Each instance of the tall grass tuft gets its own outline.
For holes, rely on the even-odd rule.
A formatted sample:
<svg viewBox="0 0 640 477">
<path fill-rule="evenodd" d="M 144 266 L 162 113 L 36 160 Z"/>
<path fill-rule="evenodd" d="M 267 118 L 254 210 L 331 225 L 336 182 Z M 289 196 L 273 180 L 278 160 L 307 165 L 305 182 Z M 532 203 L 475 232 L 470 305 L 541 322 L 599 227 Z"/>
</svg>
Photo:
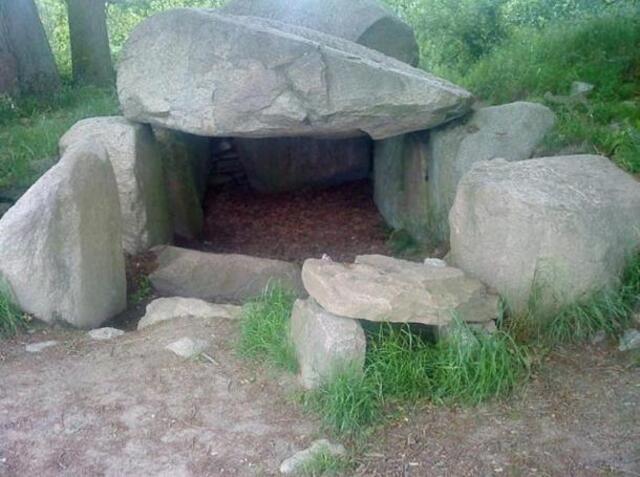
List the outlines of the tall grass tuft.
<svg viewBox="0 0 640 477">
<path fill-rule="evenodd" d="M 553 309 L 541 306 L 538 293 L 534 291 L 524 313 L 511 317 L 509 325 L 512 334 L 522 341 L 535 342 L 549 346 L 564 344 L 573 344 L 587 341 L 601 331 L 610 336 L 618 336 L 630 325 L 634 309 L 640 304 L 640 252 L 633 255 L 622 274 L 619 286 L 601 290 L 580 301 Z"/>
<path fill-rule="evenodd" d="M 304 400 L 307 407 L 319 413 L 328 427 L 338 434 L 357 434 L 385 418 L 385 409 L 397 403 L 414 403 L 424 398 L 439 403 L 454 403 L 472 405 L 494 398 L 506 397 L 525 379 L 529 371 L 529 360 L 526 350 L 520 346 L 506 333 L 498 332 L 490 335 L 473 331 L 464 323 L 455 321 L 446 337 L 434 343 L 414 332 L 407 326 L 398 328 L 387 324 L 370 337 L 364 371 L 351 368 L 338 370 L 323 383 L 320 388 L 310 393 Z"/>
<path fill-rule="evenodd" d="M 241 320 L 241 331 L 238 346 L 239 354 L 247 359 L 262 360 L 273 366 L 292 372 L 296 372 L 298 368 L 295 350 L 290 338 L 289 329 L 291 312 L 295 298 L 292 292 L 277 284 L 270 284 L 265 290 L 262 295 L 245 305 Z"/>
<path fill-rule="evenodd" d="M 0 338 L 9 338 L 17 334 L 26 328 L 26 323 L 24 319 L 24 316 L 18 308 L 12 302 L 7 292 L 0 289 Z"/>
</svg>

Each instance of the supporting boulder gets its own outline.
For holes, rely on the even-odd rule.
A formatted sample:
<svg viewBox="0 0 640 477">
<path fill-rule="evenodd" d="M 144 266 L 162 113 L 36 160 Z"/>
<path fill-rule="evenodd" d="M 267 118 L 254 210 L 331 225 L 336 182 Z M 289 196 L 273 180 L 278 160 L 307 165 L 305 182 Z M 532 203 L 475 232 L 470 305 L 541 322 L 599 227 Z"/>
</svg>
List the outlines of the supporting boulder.
<svg viewBox="0 0 640 477">
<path fill-rule="evenodd" d="M 330 136 L 345 138 L 368 134 L 376 140 L 412 131 L 430 128 L 462 115 L 469 109 L 472 96 L 462 88 L 365 47 L 317 31 L 255 17 L 224 15 L 210 10 L 178 9 L 154 15 L 140 24 L 131 35 L 123 51 L 118 72 L 118 94 L 125 116 L 132 120 L 203 136 L 234 137 Z"/>
<path fill-rule="evenodd" d="M 458 183 L 466 172 L 477 162 L 498 158 L 502 158 L 508 161 L 518 161 L 530 158 L 545 136 L 555 124 L 555 115 L 550 109 L 540 104 L 524 102 L 516 102 L 508 104 L 483 108 L 473 113 L 468 120 L 438 128 L 431 133 L 429 152 L 427 214 L 431 223 L 430 228 L 436 237 L 441 240 L 449 240 L 448 215 L 455 199 Z"/>
<path fill-rule="evenodd" d="M 376 0 L 298 0 L 294 2 L 287 0 L 232 0 L 219 10 L 228 14 L 255 16 L 279 21 L 319 31 L 357 43 L 414 66 L 419 63 L 419 48 L 413 30 L 389 9 Z"/>
<path fill-rule="evenodd" d="M 59 145 L 61 155 L 73 144 L 89 139 L 102 145 L 105 149 L 113 167 L 118 186 L 123 228 L 123 248 L 128 253 L 134 255 L 144 252 L 153 246 L 168 243 L 172 238 L 171 224 L 162 163 L 157 145 L 149 126 L 130 122 L 121 117 L 100 117 L 83 120 L 75 124 L 61 139 Z"/>
<path fill-rule="evenodd" d="M 48 323 L 60 321 L 82 328 L 94 328 L 126 308 L 126 287 L 120 211 L 116 181 L 112 167 L 103 148 L 96 144 L 86 141 L 68 148 L 60 161 L 38 180 L 0 220 L 0 273 L 10 284 L 17 304 L 21 309 Z"/>
<path fill-rule="evenodd" d="M 451 234 L 451 259 L 454 264 L 498 290 L 514 311 L 523 311 L 533 295 L 542 309 L 575 302 L 598 290 L 615 284 L 626 261 L 640 244 L 640 183 L 604 157 L 586 155 L 542 158 L 513 163 L 497 160 L 478 163 L 462 178 L 450 216 Z"/>
<path fill-rule="evenodd" d="M 243 302 L 260 295 L 268 285 L 278 283 L 300 296 L 305 294 L 300 277 L 300 268 L 296 265 L 283 261 L 233 254 L 215 254 L 189 250 L 171 246 L 152 249 L 157 253 L 158 268 L 149 276 L 155 289 L 162 295 L 197 298 L 213 302 Z"/>
<path fill-rule="evenodd" d="M 291 318 L 291 335 L 300 367 L 300 378 L 303 386 L 309 389 L 314 388 L 321 384 L 323 379 L 329 378 L 332 373 L 347 367 L 362 369 L 364 365 L 366 346 L 366 338 L 361 325 L 356 320 L 336 316 L 324 310 L 310 297 L 305 300 L 297 300 L 294 305 Z"/>
<path fill-rule="evenodd" d="M 498 297 L 488 291 L 482 283 L 475 279 L 467 277 L 462 271 L 453 267 L 416 263 L 379 255 L 357 256 L 354 264 L 346 264 L 325 260 L 308 259 L 303 265 L 302 274 L 303 283 L 310 296 L 329 312 L 339 316 L 381 322 L 417 323 L 440 326 L 448 324 L 457 318 L 469 322 L 484 322 L 496 319 L 499 315 Z"/>
</svg>

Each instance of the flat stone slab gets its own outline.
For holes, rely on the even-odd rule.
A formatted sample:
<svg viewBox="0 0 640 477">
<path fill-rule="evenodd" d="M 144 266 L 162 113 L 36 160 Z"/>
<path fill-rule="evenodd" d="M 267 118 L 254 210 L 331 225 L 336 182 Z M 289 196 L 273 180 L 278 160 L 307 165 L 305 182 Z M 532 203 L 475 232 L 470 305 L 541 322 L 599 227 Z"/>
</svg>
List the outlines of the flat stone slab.
<svg viewBox="0 0 640 477">
<path fill-rule="evenodd" d="M 188 297 L 215 302 L 243 302 L 259 296 L 269 284 L 279 283 L 300 297 L 306 295 L 300 276 L 300 269 L 297 265 L 283 261 L 233 254 L 212 254 L 169 246 L 153 248 L 157 255 L 158 268 L 149 277 L 155 289 L 162 295 Z"/>
<path fill-rule="evenodd" d="M 166 346 L 165 349 L 183 358 L 192 358 L 200 354 L 208 347 L 209 343 L 208 341 L 199 339 L 193 339 L 189 337 L 184 337 Z"/>
<path fill-rule="evenodd" d="M 46 341 L 42 342 L 29 344 L 25 346 L 25 350 L 30 353 L 38 353 L 48 348 L 55 346 L 59 344 L 59 342 L 54 340 L 49 340 L 51 341 Z"/>
<path fill-rule="evenodd" d="M 320 456 L 329 457 L 340 457 L 346 455 L 346 450 L 341 444 L 333 444 L 329 441 L 325 439 L 320 439 L 313 442 L 308 448 L 298 452 L 291 457 L 282 462 L 280 469 L 281 474 L 288 475 L 294 474 L 303 470 L 305 466 Z"/>
<path fill-rule="evenodd" d="M 177 9 L 155 15 L 144 21 L 134 30 L 122 53 L 118 71 L 118 95 L 125 115 L 128 119 L 204 136 L 265 137 L 300 136 L 347 137 L 368 134 L 376 140 L 412 131 L 427 129 L 464 114 L 470 107 L 472 95 L 462 88 L 380 53 L 352 42 L 313 30 L 262 18 L 219 14 L 211 10 Z"/>
<path fill-rule="evenodd" d="M 239 319 L 241 312 L 241 306 L 221 304 L 212 304 L 200 299 L 192 298 L 172 297 L 174 298 L 161 298 L 154 300 L 147 305 L 145 314 L 138 324 L 137 329 L 140 330 L 158 323 L 174 319 L 189 317 L 203 319 L 212 319 L 219 318 L 232 320 Z"/>
<path fill-rule="evenodd" d="M 498 296 L 489 292 L 481 282 L 467 276 L 459 269 L 447 266 L 416 263 L 379 255 L 357 256 L 354 264 L 337 263 L 330 260 L 309 259 L 303 264 L 302 277 L 306 290 L 324 309 L 338 316 L 381 322 L 421 323 L 428 325 L 446 325 L 456 318 L 469 322 L 484 322 L 496 319 L 499 315 Z"/>
<path fill-rule="evenodd" d="M 97 340 L 108 340 L 124 335 L 125 331 L 114 328 L 109 327 L 101 328 L 89 331 L 88 334 L 92 339 Z"/>
</svg>

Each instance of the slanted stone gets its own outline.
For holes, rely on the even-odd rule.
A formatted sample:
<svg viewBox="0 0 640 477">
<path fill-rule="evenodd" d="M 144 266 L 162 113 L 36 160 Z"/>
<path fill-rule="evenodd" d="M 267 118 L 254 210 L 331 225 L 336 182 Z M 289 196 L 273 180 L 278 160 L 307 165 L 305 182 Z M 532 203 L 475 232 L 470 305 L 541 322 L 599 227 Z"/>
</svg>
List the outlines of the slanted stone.
<svg viewBox="0 0 640 477">
<path fill-rule="evenodd" d="M 214 304 L 196 298 L 192 298 L 172 297 L 174 298 L 158 298 L 147 305 L 145 314 L 138 324 L 137 329 L 140 330 L 158 323 L 180 318 L 215 319 L 221 319 L 234 320 L 239 318 L 241 313 L 241 307 L 239 306 L 224 304 Z"/>
<path fill-rule="evenodd" d="M 304 296 L 304 289 L 301 282 L 300 269 L 297 265 L 282 261 L 235 254 L 213 254 L 168 246 L 156 248 L 158 268 L 149 276 L 156 291 L 163 295 L 189 297 L 215 302 L 243 302 L 261 294 L 269 284 L 279 283 L 299 296 Z"/>
<path fill-rule="evenodd" d="M 413 30 L 389 9 L 375 0 L 308 0 L 292 2 L 288 0 L 232 0 L 219 10 L 229 14 L 255 16 L 279 21 L 319 31 L 357 43 L 414 66 L 419 63 L 419 50 Z"/>
<path fill-rule="evenodd" d="M 308 294 L 330 313 L 350 318 L 381 322 L 420 323 L 430 325 L 446 325 L 456 318 L 470 322 L 484 322 L 498 318 L 498 297 L 488 291 L 482 283 L 465 275 L 461 270 L 455 268 L 421 264 L 379 255 L 357 256 L 355 264 L 346 264 L 323 260 L 309 259 L 303 264 L 302 279 Z"/>
<path fill-rule="evenodd" d="M 70 145 L 89 139 L 104 146 L 113 167 L 118 187 L 122 219 L 124 250 L 133 255 L 141 253 L 156 245 L 168 243 L 172 237 L 171 222 L 164 178 L 163 167 L 156 142 L 149 126 L 130 122 L 124 118 L 116 116 L 85 119 L 75 124 L 61 139 L 59 145 L 62 155 Z"/>
<path fill-rule="evenodd" d="M 313 30 L 255 17 L 224 15 L 210 10 L 178 9 L 155 15 L 142 22 L 133 32 L 122 53 L 118 74 L 118 94 L 125 116 L 130 119 L 203 136 L 262 137 L 295 136 L 349 137 L 367 134 L 376 140 L 412 131 L 430 128 L 464 114 L 469 108 L 472 97 L 470 93 L 446 81 L 357 44 Z"/>
<path fill-rule="evenodd" d="M 93 142 L 85 141 L 67 149 L 60 161 L 38 180 L 0 220 L 0 273 L 11 286 L 18 306 L 24 311 L 48 323 L 60 321 L 82 328 L 94 328 L 126 308 L 125 266 L 122 245 L 121 218 L 117 186 L 112 167 L 103 148 Z"/>
<path fill-rule="evenodd" d="M 478 163 L 462 178 L 450 217 L 452 263 L 496 289 L 516 312 L 523 311 L 535 291 L 539 309 L 572 303 L 587 297 L 593 292 L 615 284 L 627 260 L 640 244 L 640 183 L 604 157 L 586 155 L 542 158 L 513 163 L 499 160 Z"/>
<path fill-rule="evenodd" d="M 304 300 L 297 300 L 294 305 L 291 318 L 291 334 L 300 367 L 300 378 L 303 386 L 309 389 L 316 387 L 322 383 L 323 379 L 329 378 L 332 373 L 345 368 L 362 369 L 364 365 L 366 346 L 366 339 L 362 327 L 358 321 L 333 315 L 322 308 L 311 298 Z"/>
</svg>

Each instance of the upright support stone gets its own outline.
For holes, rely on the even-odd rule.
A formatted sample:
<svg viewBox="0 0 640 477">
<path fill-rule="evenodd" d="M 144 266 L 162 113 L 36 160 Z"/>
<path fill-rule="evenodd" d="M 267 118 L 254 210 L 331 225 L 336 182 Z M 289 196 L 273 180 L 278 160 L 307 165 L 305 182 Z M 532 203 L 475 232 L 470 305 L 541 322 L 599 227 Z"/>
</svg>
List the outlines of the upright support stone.
<svg viewBox="0 0 640 477">
<path fill-rule="evenodd" d="M 172 240 L 172 230 L 162 162 L 157 144 L 148 125 L 133 123 L 121 117 L 100 117 L 83 120 L 75 124 L 60 140 L 60 151 L 63 155 L 67 148 L 88 138 L 101 144 L 105 149 L 113 167 L 118 187 L 123 227 L 123 247 L 126 252 L 133 255 L 141 253 L 156 245 L 165 244 Z"/>
<path fill-rule="evenodd" d="M 362 369 L 364 365 L 366 346 L 366 340 L 364 332 L 359 322 L 355 320 L 334 315 L 328 312 L 318 305 L 313 298 L 303 300 L 297 300 L 294 305 L 291 320 L 291 335 L 296 351 L 300 368 L 300 376 L 302 384 L 307 388 L 313 388 L 318 386 L 324 378 L 328 378 L 334 372 L 344 367 L 352 367 L 356 369 Z"/>
<path fill-rule="evenodd" d="M 177 131 L 154 127 L 153 131 L 159 145 L 165 172 L 166 185 L 174 233 L 181 237 L 189 239 L 196 239 L 200 237 L 203 228 L 204 218 L 202 208 L 208 174 L 211 166 L 211 158 L 210 139 Z"/>
<path fill-rule="evenodd" d="M 23 310 L 48 323 L 62 321 L 81 328 L 94 328 L 126 308 L 126 284 L 124 259 L 122 245 L 121 218 L 116 181 L 112 167 L 103 148 L 88 140 L 67 149 L 60 161 L 38 180 L 0 220 L 0 274 L 9 282 L 18 306 Z"/>
<path fill-rule="evenodd" d="M 390 226 L 397 230 L 403 229 L 420 242 L 425 240 L 430 236 L 428 200 L 428 164 L 429 160 L 428 151 L 428 132 L 423 131 L 374 142 L 374 199 L 379 211 Z"/>
</svg>

